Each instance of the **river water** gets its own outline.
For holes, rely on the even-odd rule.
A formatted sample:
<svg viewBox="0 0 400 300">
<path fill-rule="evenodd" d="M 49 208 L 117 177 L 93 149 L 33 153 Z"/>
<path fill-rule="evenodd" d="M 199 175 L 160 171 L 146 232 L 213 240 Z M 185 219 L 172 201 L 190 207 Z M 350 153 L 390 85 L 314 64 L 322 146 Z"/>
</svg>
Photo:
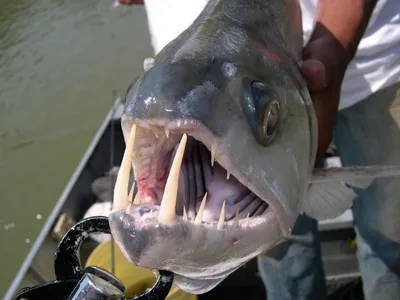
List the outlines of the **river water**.
<svg viewBox="0 0 400 300">
<path fill-rule="evenodd" d="M 130 83 L 141 72 L 144 58 L 153 55 L 148 33 L 145 9 L 141 6 L 112 8 L 113 0 L 13 0 L 0 0 L 0 195 L 1 199 L 0 220 L 0 260 L 2 268 L 0 283 L 0 296 L 4 295 L 60 194 L 110 107 L 113 88 L 123 94 Z"/>
</svg>

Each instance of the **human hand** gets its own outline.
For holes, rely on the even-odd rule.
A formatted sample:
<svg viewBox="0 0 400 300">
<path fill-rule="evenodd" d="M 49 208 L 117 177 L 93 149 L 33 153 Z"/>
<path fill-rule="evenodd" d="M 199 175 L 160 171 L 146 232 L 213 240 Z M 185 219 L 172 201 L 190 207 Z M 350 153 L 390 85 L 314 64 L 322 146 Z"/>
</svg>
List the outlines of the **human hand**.
<svg viewBox="0 0 400 300">
<path fill-rule="evenodd" d="M 325 152 L 332 140 L 334 124 L 339 104 L 341 87 L 346 69 L 350 60 L 348 54 L 335 37 L 328 32 L 325 34 L 311 39 L 305 47 L 303 51 L 303 60 L 300 69 L 307 82 L 311 98 L 313 102 L 318 122 L 318 145 L 317 156 L 315 165 L 319 167 L 322 165 Z"/>
</svg>

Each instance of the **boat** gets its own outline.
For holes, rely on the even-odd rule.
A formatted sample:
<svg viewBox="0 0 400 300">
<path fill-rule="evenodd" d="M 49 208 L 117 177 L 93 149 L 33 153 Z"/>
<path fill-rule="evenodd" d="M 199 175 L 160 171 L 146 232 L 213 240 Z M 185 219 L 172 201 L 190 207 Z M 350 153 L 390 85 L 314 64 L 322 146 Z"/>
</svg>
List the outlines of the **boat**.
<svg viewBox="0 0 400 300">
<path fill-rule="evenodd" d="M 82 218 L 95 201 L 95 196 L 92 189 L 92 184 L 96 179 L 104 176 L 110 170 L 110 166 L 118 166 L 121 162 L 125 147 L 120 120 L 123 109 L 121 101 L 117 100 L 108 113 L 69 180 L 65 188 L 41 230 L 30 251 L 17 273 L 5 296 L 5 300 L 12 299 L 21 288 L 38 285 L 54 279 L 53 258 L 60 240 L 67 231 Z M 353 282 L 360 277 L 356 256 L 356 248 L 353 241 L 355 235 L 352 224 L 351 211 L 347 212 L 338 218 L 319 223 L 319 228 L 322 244 L 322 252 L 326 277 L 330 287 L 349 282 Z M 258 299 L 265 299 L 265 291 L 257 270 L 256 260 L 252 260 L 233 273 L 213 290 L 199 297 L 199 299 L 220 299 L 223 293 L 224 298 L 239 299 L 245 298 Z M 81 261 L 83 265 L 90 254 L 98 244 L 95 239 L 88 238 L 81 247 Z M 337 164 L 337 157 L 331 155 L 326 160 Z"/>
</svg>

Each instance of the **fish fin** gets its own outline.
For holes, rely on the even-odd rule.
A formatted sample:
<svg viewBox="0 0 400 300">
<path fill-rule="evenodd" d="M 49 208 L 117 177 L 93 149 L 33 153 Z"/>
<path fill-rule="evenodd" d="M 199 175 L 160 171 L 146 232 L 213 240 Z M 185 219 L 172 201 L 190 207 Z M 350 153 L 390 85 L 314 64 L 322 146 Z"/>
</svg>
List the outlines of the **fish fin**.
<svg viewBox="0 0 400 300">
<path fill-rule="evenodd" d="M 367 180 L 355 182 L 352 184 L 342 181 L 338 181 L 314 183 L 309 186 L 307 198 L 303 206 L 303 213 L 315 219 L 320 221 L 334 218 L 340 215 L 350 208 L 357 195 L 352 187 L 365 188 L 374 180 L 368 179 Z"/>
<path fill-rule="evenodd" d="M 369 166 L 345 167 L 321 169 L 315 169 L 310 183 L 306 200 L 303 206 L 303 213 L 319 221 L 335 218 L 343 213 L 352 206 L 353 201 L 357 196 L 353 188 L 365 189 L 370 186 L 375 178 L 398 176 L 400 175 L 400 166 L 378 166 Z"/>
<path fill-rule="evenodd" d="M 343 167 L 321 168 L 314 168 L 312 176 L 310 183 L 320 182 L 324 181 L 329 182 L 333 180 L 337 180 L 349 182 L 352 181 L 358 181 L 364 179 L 372 179 L 384 177 L 400 176 L 400 166 L 382 165 L 371 165 L 369 166 L 353 166 Z"/>
</svg>

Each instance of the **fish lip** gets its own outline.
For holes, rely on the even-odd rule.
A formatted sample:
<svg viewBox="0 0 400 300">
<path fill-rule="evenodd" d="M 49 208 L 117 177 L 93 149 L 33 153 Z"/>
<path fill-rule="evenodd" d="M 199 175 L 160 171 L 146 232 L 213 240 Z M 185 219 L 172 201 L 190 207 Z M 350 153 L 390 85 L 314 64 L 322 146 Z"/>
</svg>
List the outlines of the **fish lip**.
<svg viewBox="0 0 400 300">
<path fill-rule="evenodd" d="M 185 133 L 192 136 L 197 140 L 204 144 L 209 151 L 212 152 L 212 147 L 216 147 L 218 153 L 224 153 L 220 157 L 216 156 L 216 160 L 220 165 L 231 173 L 243 185 L 247 186 L 252 192 L 269 205 L 277 216 L 280 228 L 284 236 L 290 235 L 291 231 L 291 223 L 283 205 L 278 199 L 277 195 L 271 190 L 269 191 L 268 195 L 263 195 L 260 190 L 255 187 L 239 170 L 233 163 L 229 156 L 225 146 L 219 138 L 204 125 L 201 121 L 191 118 L 184 117 L 170 118 L 149 117 L 137 118 L 123 114 L 121 118 L 121 125 L 125 139 L 126 140 L 134 124 L 148 129 L 152 126 L 163 126 L 172 132 L 178 132 Z M 209 141 L 215 141 L 213 143 Z"/>
<path fill-rule="evenodd" d="M 280 240 L 281 234 L 276 215 L 271 208 L 268 213 L 259 217 L 261 221 L 259 225 L 244 227 L 234 227 L 226 226 L 221 229 L 207 227 L 204 223 L 196 226 L 193 222 L 180 221 L 169 223 L 160 223 L 154 215 L 149 217 L 150 221 L 146 224 L 143 218 L 135 214 L 135 210 L 128 208 L 114 211 L 110 215 L 110 227 L 115 241 L 125 256 L 131 263 L 145 268 L 172 271 L 177 275 L 197 281 L 210 280 L 221 281 L 243 264 L 273 246 Z M 220 260 L 217 256 L 225 254 L 230 255 L 238 253 L 233 261 Z M 207 240 L 207 251 L 201 250 L 195 259 L 191 259 L 193 249 L 201 249 Z M 261 236 L 261 240 L 257 238 L 253 250 L 242 246 L 251 244 L 255 236 Z M 181 286 L 176 282 L 179 287 L 184 290 L 189 287 Z M 236 241 L 231 246 L 233 237 Z M 210 252 L 214 254 L 210 260 Z M 197 245 L 192 245 L 194 240 Z M 186 263 L 189 258 L 191 263 Z M 271 233 L 266 236 L 266 232 Z"/>
</svg>

